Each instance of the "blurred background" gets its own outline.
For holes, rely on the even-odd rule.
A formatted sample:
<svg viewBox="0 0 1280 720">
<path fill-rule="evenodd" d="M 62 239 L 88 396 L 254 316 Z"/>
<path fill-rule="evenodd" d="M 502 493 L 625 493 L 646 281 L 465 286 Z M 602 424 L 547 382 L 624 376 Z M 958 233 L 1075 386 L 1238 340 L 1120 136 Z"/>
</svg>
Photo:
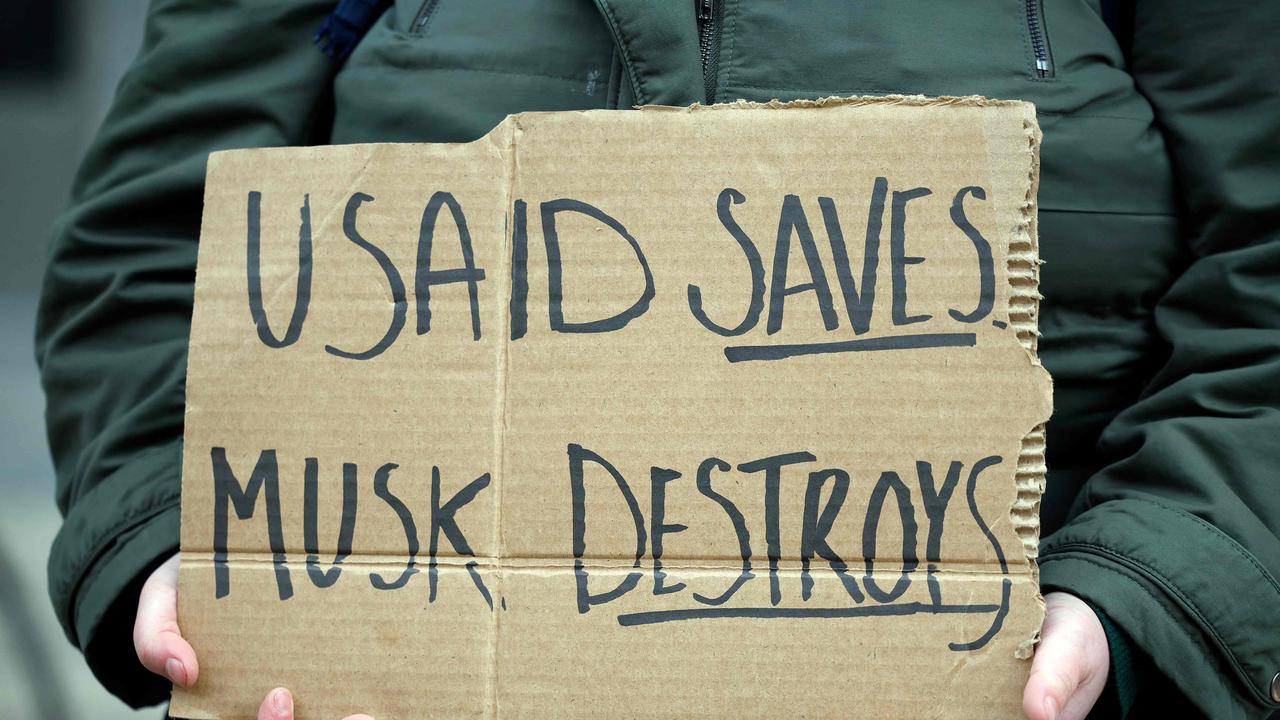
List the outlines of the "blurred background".
<svg viewBox="0 0 1280 720">
<path fill-rule="evenodd" d="M 47 600 L 45 560 L 60 519 L 53 500 L 53 476 L 42 425 L 43 401 L 33 356 L 34 313 L 51 224 L 63 208 L 78 161 L 104 115 L 118 81 L 140 46 L 146 0 L 0 0 L 0 137 L 0 330 L 0 512 L 0 718 L 7 720 L 161 718 L 160 709 L 134 712 L 100 688 L 62 632 Z"/>
</svg>

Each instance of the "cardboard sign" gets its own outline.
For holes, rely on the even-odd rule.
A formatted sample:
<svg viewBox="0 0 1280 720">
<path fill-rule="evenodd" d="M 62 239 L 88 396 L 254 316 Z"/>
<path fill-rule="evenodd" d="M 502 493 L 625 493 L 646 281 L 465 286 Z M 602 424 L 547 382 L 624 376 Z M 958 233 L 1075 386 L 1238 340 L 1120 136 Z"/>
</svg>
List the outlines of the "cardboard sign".
<svg viewBox="0 0 1280 720">
<path fill-rule="evenodd" d="M 1039 133 L 1030 104 L 977 99 L 880 98 L 798 103 L 516 115 L 469 145 L 375 145 L 231 151 L 210 158 L 188 370 L 179 620 L 201 661 L 198 685 L 173 692 L 174 716 L 247 719 L 275 685 L 294 691 L 300 717 L 333 720 L 358 710 L 382 719 L 482 717 L 1016 717 L 1041 614 L 1034 561 L 1051 381 L 1035 357 L 1037 282 L 1035 211 Z"/>
</svg>

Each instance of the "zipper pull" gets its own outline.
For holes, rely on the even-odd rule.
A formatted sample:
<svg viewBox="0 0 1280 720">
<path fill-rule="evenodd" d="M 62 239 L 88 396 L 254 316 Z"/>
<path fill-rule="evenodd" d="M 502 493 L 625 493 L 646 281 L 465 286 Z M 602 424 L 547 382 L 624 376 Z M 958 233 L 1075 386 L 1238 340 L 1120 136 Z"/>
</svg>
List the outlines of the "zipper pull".
<svg viewBox="0 0 1280 720">
<path fill-rule="evenodd" d="M 699 22 L 706 22 L 713 19 L 714 0 L 694 0 L 696 17 Z"/>
</svg>

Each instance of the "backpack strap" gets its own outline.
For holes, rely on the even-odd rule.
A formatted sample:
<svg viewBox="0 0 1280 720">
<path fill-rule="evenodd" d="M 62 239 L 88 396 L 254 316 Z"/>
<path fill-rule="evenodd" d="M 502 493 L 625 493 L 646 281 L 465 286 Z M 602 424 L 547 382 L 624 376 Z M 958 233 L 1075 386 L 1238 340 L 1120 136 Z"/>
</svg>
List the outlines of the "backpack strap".
<svg viewBox="0 0 1280 720">
<path fill-rule="evenodd" d="M 391 6 L 393 0 L 340 0 L 334 10 L 325 20 L 312 38 L 323 53 L 340 62 L 346 60 L 355 47 L 385 10 Z"/>
</svg>

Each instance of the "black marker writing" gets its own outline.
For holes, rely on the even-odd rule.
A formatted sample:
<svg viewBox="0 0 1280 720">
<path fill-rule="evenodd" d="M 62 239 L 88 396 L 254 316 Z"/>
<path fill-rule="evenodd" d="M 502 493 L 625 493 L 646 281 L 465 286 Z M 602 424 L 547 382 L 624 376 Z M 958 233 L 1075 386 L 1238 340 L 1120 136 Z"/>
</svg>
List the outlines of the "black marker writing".
<svg viewBox="0 0 1280 720">
<path fill-rule="evenodd" d="M 300 211 L 300 224 L 298 246 L 298 268 L 293 310 L 284 337 L 278 339 L 271 330 L 266 314 L 262 294 L 261 263 L 261 192 L 250 191 L 247 198 L 246 266 L 249 310 L 260 341 L 269 348 L 284 348 L 299 340 L 310 302 L 313 266 L 312 251 L 311 217 L 309 195 L 305 195 Z"/>
</svg>

